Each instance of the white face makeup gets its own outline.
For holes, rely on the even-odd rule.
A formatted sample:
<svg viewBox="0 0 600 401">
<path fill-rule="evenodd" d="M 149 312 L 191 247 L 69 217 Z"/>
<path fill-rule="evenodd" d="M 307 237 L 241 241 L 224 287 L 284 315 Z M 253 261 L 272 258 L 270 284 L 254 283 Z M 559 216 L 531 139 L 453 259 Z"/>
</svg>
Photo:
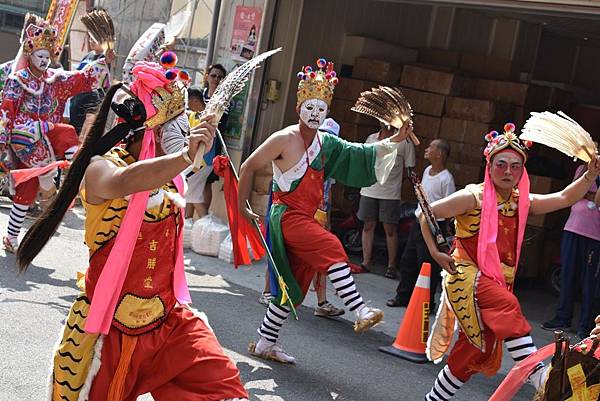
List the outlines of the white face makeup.
<svg viewBox="0 0 600 401">
<path fill-rule="evenodd" d="M 43 71 L 47 70 L 50 64 L 50 52 L 45 49 L 42 49 L 34 51 L 30 57 L 30 61 L 34 67 L 38 70 Z"/>
<path fill-rule="evenodd" d="M 324 121 L 327 115 L 328 110 L 328 106 L 323 100 L 315 99 L 309 99 L 302 103 L 300 110 L 300 118 L 309 128 L 313 129 L 317 129 Z"/>
</svg>

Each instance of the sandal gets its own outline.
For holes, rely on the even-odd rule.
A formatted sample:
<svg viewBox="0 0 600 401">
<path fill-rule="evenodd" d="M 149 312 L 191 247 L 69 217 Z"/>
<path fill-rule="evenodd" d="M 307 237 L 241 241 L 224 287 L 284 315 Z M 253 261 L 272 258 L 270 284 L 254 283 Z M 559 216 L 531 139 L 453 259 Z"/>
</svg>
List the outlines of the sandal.
<svg viewBox="0 0 600 401">
<path fill-rule="evenodd" d="M 384 275 L 387 278 L 393 279 L 396 278 L 396 271 L 395 267 L 391 266 L 388 266 Z"/>
</svg>

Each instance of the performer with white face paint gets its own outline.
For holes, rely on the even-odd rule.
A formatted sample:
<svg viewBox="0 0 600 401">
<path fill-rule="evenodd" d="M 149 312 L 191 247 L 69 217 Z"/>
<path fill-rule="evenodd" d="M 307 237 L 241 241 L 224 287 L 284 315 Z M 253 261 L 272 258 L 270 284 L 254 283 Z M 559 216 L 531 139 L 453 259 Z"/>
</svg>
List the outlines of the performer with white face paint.
<svg viewBox="0 0 600 401">
<path fill-rule="evenodd" d="M 325 119 L 333 96 L 333 90 L 338 81 L 332 64 L 319 58 L 315 72 L 309 65 L 298 74 L 297 111 L 300 118 L 298 123 L 273 134 L 243 163 L 240 172 L 238 206 L 245 217 L 250 220 L 259 218 L 246 207 L 255 172 L 271 162 L 273 167 L 273 205 L 268 216 L 270 241 L 273 256 L 293 304 L 301 304 L 316 272 L 326 273 L 347 308 L 356 313 L 355 331 L 362 332 L 382 321 L 383 311 L 366 306 L 356 287 L 348 265 L 349 260 L 339 240 L 323 227 L 326 222 L 323 191 L 324 180 L 331 178 L 346 185 L 358 187 L 368 186 L 378 181 L 384 182 L 394 164 L 398 143 L 407 138 L 412 129 L 412 124 L 409 119 L 400 130 L 387 140 L 367 145 L 350 143 L 332 135 L 316 131 Z M 257 343 L 250 344 L 250 352 L 259 357 L 286 363 L 295 363 L 295 358 L 286 353 L 277 343 L 279 332 L 290 311 L 281 294 L 279 281 L 271 275 L 271 293 L 277 296 L 270 304 L 258 333 L 260 337 Z"/>
<path fill-rule="evenodd" d="M 57 42 L 57 28 L 38 17 L 27 15 L 23 34 L 21 50 L 12 65 L 12 72 L 5 81 L 2 102 L 0 106 L 0 153 L 8 151 L 11 169 L 18 169 L 43 167 L 59 159 L 71 160 L 78 146 L 78 138 L 72 126 L 61 123 L 64 110 L 67 99 L 81 92 L 86 92 L 96 88 L 98 84 L 108 72 L 106 65 L 110 60 L 102 59 L 90 64 L 83 71 L 71 72 L 49 69 L 50 63 L 59 57 L 61 50 Z M 2 239 L 6 251 L 13 252 L 18 245 L 17 237 L 30 204 L 34 201 L 40 187 L 46 191 L 52 190 L 55 170 L 51 170 L 18 185 L 15 190 L 14 202 L 10 215 L 7 235 Z"/>
</svg>

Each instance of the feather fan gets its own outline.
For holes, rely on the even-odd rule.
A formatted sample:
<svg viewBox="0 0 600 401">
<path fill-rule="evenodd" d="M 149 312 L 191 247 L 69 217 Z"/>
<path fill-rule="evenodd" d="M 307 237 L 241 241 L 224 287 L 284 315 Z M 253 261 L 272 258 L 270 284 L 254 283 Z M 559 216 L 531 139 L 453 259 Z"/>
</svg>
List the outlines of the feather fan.
<svg viewBox="0 0 600 401">
<path fill-rule="evenodd" d="M 351 110 L 375 118 L 384 124 L 395 128 L 400 129 L 404 123 L 412 118 L 412 107 L 399 88 L 395 88 L 384 86 L 380 86 L 369 91 L 362 92 L 358 100 Z M 419 141 L 415 135 L 411 132 L 410 139 L 415 145 L 419 145 Z"/>
<path fill-rule="evenodd" d="M 81 22 L 84 24 L 93 40 L 106 48 L 110 48 L 113 46 L 115 39 L 115 31 L 112 19 L 105 9 L 97 9 L 89 12 L 81 17 Z"/>
<path fill-rule="evenodd" d="M 598 151 L 589 133 L 584 130 L 577 122 L 559 110 L 557 114 L 546 111 L 547 112 L 535 112 L 531 113 L 531 117 L 526 121 L 520 136 L 520 140 L 530 141 L 542 144 L 558 150 L 568 156 L 578 158 L 585 162 L 589 162 L 598 152 Z"/>
<path fill-rule="evenodd" d="M 261 63 L 271 56 L 281 51 L 281 47 L 260 54 L 248 61 L 235 68 L 232 72 L 227 75 L 224 80 L 220 83 L 208 102 L 203 113 L 204 114 L 215 114 L 215 121 L 219 122 L 223 114 L 227 109 L 234 96 L 242 91 L 251 73 L 258 68 Z M 202 148 L 197 153 L 194 163 L 194 170 L 199 169 L 202 165 L 204 151 Z"/>
</svg>

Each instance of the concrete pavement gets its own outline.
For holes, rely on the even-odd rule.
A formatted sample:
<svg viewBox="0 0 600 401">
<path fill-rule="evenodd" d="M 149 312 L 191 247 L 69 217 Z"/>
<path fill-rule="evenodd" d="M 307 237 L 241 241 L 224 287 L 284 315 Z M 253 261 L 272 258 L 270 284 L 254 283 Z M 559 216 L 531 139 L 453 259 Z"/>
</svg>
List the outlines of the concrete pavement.
<svg viewBox="0 0 600 401">
<path fill-rule="evenodd" d="M 352 330 L 353 315 L 349 314 L 339 319 L 331 320 L 314 317 L 311 312 L 316 300 L 310 293 L 304 306 L 299 309 L 300 320 L 287 322 L 281 336 L 284 347 L 299 360 L 297 366 L 283 366 L 249 357 L 246 350 L 249 341 L 256 339 L 256 329 L 264 313 L 264 307 L 256 302 L 263 285 L 264 263 L 237 269 L 219 260 L 186 252 L 186 270 L 195 307 L 206 312 L 222 345 L 237 364 L 252 400 L 269 401 L 339 400 L 354 401 L 420 400 L 429 389 L 441 367 L 431 364 L 417 365 L 377 352 L 378 346 L 391 344 L 405 309 L 384 307 L 385 301 L 393 292 L 395 282 L 373 274 L 356 275 L 356 280 L 366 302 L 383 309 L 386 313 L 385 322 L 370 332 L 358 336 Z M 0 401 L 45 400 L 47 374 L 53 345 L 57 339 L 70 304 L 76 296 L 75 274 L 86 266 L 87 253 L 83 241 L 81 208 L 69 212 L 59 230 L 25 275 L 15 275 L 13 257 L 0 250 L 0 359 Z M 540 300 L 539 293 L 524 292 L 522 296 L 525 312 L 531 319 L 537 344 L 547 343 L 551 336 L 534 328 L 553 311 L 547 308 L 538 309 L 540 304 L 549 300 Z M 478 375 L 464 387 L 458 400 L 486 400 L 501 380 L 501 376 L 489 379 Z M 526 387 L 515 400 L 532 400 L 532 390 Z M 0 210 L 0 228 L 6 228 L 8 209 Z M 341 304 L 329 287 L 329 300 Z M 139 400 L 152 400 L 147 394 Z M 503 371 L 508 369 L 509 364 L 504 364 Z"/>
</svg>

